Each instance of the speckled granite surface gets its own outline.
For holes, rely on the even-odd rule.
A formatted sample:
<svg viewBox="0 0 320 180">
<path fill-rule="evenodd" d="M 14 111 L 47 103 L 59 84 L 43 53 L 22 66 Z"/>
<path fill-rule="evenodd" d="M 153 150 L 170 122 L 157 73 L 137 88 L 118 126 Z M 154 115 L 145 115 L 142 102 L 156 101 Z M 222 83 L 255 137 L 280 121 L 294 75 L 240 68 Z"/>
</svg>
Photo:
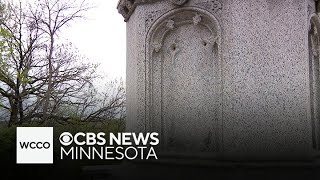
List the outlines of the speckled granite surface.
<svg viewBox="0 0 320 180">
<path fill-rule="evenodd" d="M 127 131 L 158 131 L 161 136 L 162 150 L 193 153 L 200 152 L 209 152 L 221 154 L 226 157 L 265 157 L 301 156 L 310 157 L 318 143 L 318 111 L 317 98 L 312 98 L 312 92 L 318 92 L 318 80 L 310 77 L 316 76 L 311 71 L 317 72 L 311 62 L 318 62 L 317 57 L 310 43 L 310 27 L 319 28 L 319 19 L 316 13 L 316 5 L 314 0 L 209 0 L 190 0 L 181 5 L 168 1 L 139 2 L 127 19 Z M 317 37 L 317 31 L 311 35 Z"/>
</svg>

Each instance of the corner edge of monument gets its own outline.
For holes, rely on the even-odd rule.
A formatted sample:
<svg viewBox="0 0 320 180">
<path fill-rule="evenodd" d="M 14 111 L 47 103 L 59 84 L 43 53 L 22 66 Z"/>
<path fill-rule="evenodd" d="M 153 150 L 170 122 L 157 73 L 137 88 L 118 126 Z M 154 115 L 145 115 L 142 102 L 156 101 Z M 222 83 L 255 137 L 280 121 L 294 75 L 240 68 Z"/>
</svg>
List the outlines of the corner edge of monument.
<svg viewBox="0 0 320 180">
<path fill-rule="evenodd" d="M 153 3 L 161 0 L 119 0 L 118 3 L 117 8 L 119 13 L 124 17 L 124 21 L 127 22 L 137 6 L 141 4 Z M 172 3 L 179 6 L 184 4 L 189 0 L 170 0 L 171 2 Z"/>
</svg>

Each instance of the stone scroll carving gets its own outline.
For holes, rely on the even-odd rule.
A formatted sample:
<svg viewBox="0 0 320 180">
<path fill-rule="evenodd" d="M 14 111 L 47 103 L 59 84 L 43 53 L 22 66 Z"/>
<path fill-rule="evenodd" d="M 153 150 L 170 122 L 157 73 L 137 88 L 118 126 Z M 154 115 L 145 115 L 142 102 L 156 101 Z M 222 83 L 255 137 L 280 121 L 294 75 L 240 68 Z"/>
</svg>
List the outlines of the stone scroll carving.
<svg viewBox="0 0 320 180">
<path fill-rule="evenodd" d="M 158 1 L 160 0 L 119 0 L 117 7 L 118 11 L 124 18 L 125 22 L 127 22 L 137 6 L 142 4 L 153 3 Z"/>
<path fill-rule="evenodd" d="M 191 151 L 219 151 L 221 144 L 222 133 L 221 108 L 221 69 L 220 46 L 221 40 L 219 23 L 213 15 L 199 8 L 186 8 L 177 9 L 167 13 L 157 20 L 152 26 L 147 39 L 146 69 L 147 79 L 146 85 L 147 89 L 147 115 L 146 119 L 148 126 L 148 130 L 160 132 L 162 145 L 165 150 L 174 150 L 188 149 Z"/>
<path fill-rule="evenodd" d="M 161 0 L 119 0 L 117 7 L 119 13 L 124 17 L 125 21 L 128 21 L 130 17 L 134 11 L 137 6 L 143 4 L 153 3 Z M 188 0 L 170 0 L 171 3 L 175 5 L 181 6 L 188 2 Z"/>
<path fill-rule="evenodd" d="M 319 74 L 320 68 L 319 64 L 320 62 L 320 57 L 319 53 L 320 49 L 319 33 L 320 27 L 319 18 L 317 15 L 313 15 L 311 19 L 309 29 L 309 33 L 308 37 L 309 43 L 309 68 L 310 86 L 311 118 L 312 123 L 313 141 L 313 145 L 315 149 L 319 150 L 320 148 L 320 129 L 319 125 L 320 115 L 320 72 Z"/>
</svg>

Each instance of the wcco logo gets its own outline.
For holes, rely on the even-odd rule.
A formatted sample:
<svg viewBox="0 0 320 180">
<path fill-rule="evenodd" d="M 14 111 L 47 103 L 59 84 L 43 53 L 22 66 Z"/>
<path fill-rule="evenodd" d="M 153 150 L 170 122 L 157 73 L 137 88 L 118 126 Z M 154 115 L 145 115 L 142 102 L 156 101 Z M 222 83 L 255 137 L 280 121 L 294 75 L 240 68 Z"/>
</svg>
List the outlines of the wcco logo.
<svg viewBox="0 0 320 180">
<path fill-rule="evenodd" d="M 51 145 L 50 144 L 49 142 L 20 142 L 20 147 L 23 149 L 29 149 L 27 148 L 36 149 L 49 149 Z"/>
<path fill-rule="evenodd" d="M 52 164 L 53 162 L 53 128 L 51 127 L 17 127 L 17 164 Z"/>
</svg>

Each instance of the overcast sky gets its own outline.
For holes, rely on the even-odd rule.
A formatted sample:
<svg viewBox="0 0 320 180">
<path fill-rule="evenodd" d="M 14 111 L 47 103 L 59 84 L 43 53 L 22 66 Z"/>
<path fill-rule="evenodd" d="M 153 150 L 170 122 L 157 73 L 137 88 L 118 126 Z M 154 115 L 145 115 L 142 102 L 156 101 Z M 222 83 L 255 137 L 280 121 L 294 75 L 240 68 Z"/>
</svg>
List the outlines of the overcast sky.
<svg viewBox="0 0 320 180">
<path fill-rule="evenodd" d="M 99 73 L 105 74 L 112 79 L 122 77 L 125 81 L 126 59 L 126 34 L 125 23 L 122 16 L 118 13 L 116 7 L 119 0 L 88 0 L 87 2 L 91 3 L 96 7 L 86 12 L 86 19 L 74 22 L 68 28 L 63 30 L 62 37 L 67 39 L 73 43 L 80 51 L 84 55 L 94 62 L 101 63 Z"/>
<path fill-rule="evenodd" d="M 100 64 L 98 71 L 99 74 L 106 75 L 109 80 L 112 80 L 121 78 L 125 81 L 126 65 L 126 24 L 122 16 L 118 12 L 116 8 L 119 0 L 86 0 L 86 3 L 93 8 L 84 13 L 85 19 L 77 20 L 70 23 L 69 27 L 63 28 L 58 38 L 63 41 L 70 41 L 74 46 L 80 50 L 81 55 L 87 57 L 91 62 Z M 18 4 L 20 1 L 28 4 L 38 0 L 11 0 Z M 75 2 L 82 2 L 80 0 Z"/>
</svg>

